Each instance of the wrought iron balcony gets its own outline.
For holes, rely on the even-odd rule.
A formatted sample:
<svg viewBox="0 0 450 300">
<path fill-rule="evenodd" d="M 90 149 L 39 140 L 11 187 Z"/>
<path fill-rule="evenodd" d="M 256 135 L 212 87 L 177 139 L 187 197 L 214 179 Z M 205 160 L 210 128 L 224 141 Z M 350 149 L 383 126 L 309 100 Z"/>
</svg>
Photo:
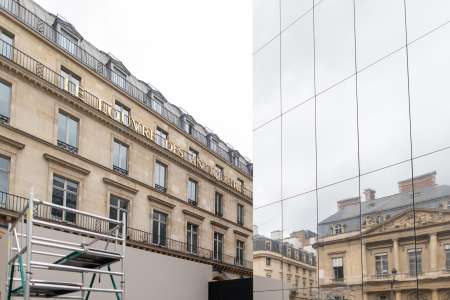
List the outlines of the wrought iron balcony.
<svg viewBox="0 0 450 300">
<path fill-rule="evenodd" d="M 128 170 L 121 168 L 117 166 L 113 165 L 113 169 L 114 171 L 127 176 L 128 174 Z"/>
<path fill-rule="evenodd" d="M 252 268 L 252 262 L 241 258 L 239 259 L 222 253 L 221 260 L 214 259 L 214 254 L 212 250 L 204 248 L 169 238 L 166 236 L 153 236 L 152 233 L 135 228 L 127 227 L 127 241 L 131 244 L 138 246 L 148 247 L 148 249 L 168 254 L 172 254 L 177 256 L 184 255 L 188 258 L 196 257 L 199 259 L 205 260 L 212 264 L 215 262 L 231 266 L 242 268 L 242 272 L 250 273 Z M 84 215 L 76 215 L 76 217 L 66 220 L 55 214 L 51 207 L 37 204 L 35 211 L 35 217 L 52 222 L 59 223 L 94 232 L 113 235 L 112 224 L 106 221 Z M 28 200 L 27 198 L 0 191 L 0 210 L 4 210 L 12 212 L 19 213 L 27 206 Z"/>
<path fill-rule="evenodd" d="M 15 0 L 0 0 L 0 9 L 4 11 L 41 36 L 74 58 L 79 62 L 121 90 L 133 99 L 141 103 L 148 109 L 156 113 L 183 131 L 182 125 L 179 116 L 160 104 L 159 101 L 152 98 L 148 91 L 144 91 L 131 83 L 121 74 L 85 50 L 76 43 L 68 38 L 35 14 Z M 207 147 L 207 140 L 206 135 L 194 129 L 190 135 L 196 140 Z M 223 149 L 218 146 L 216 151 L 210 150 L 228 162 L 231 162 L 230 155 L 227 149 Z M 252 176 L 251 168 L 244 165 L 235 166 L 246 174 Z M 6 57 L 12 57 L 11 52 L 3 51 L 2 55 Z"/>
<path fill-rule="evenodd" d="M 62 148 L 72 153 L 78 153 L 78 148 L 74 146 L 68 144 L 59 140 L 57 142 L 58 147 Z"/>
</svg>

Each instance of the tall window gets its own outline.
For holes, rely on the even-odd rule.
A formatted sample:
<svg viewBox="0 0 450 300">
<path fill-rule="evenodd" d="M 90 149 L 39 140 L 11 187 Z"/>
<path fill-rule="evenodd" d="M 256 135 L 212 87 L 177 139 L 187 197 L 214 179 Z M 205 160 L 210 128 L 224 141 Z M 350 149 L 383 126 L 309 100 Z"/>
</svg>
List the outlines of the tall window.
<svg viewBox="0 0 450 300">
<path fill-rule="evenodd" d="M 72 117 L 64 112 L 60 111 L 58 114 L 58 141 L 57 139 L 58 146 L 63 148 L 74 153 L 78 153 L 78 120 Z"/>
<path fill-rule="evenodd" d="M 386 253 L 380 253 L 382 254 L 377 254 L 375 255 L 375 259 L 376 275 L 379 276 L 386 275 L 389 273 L 388 264 L 388 257 Z"/>
<path fill-rule="evenodd" d="M 237 180 L 239 183 L 239 188 L 241 191 L 241 193 L 244 188 L 244 180 L 243 180 L 239 178 Z"/>
<path fill-rule="evenodd" d="M 198 155 L 198 151 L 195 150 L 190 147 L 189 146 L 188 152 L 189 160 L 194 163 L 196 163 L 196 162 Z"/>
<path fill-rule="evenodd" d="M 191 179 L 189 179 L 188 182 L 187 191 L 188 189 L 188 202 L 194 205 L 198 204 L 197 203 L 197 182 Z"/>
<path fill-rule="evenodd" d="M 116 117 L 115 115 L 116 120 L 128 126 L 130 121 L 129 122 L 130 110 L 129 108 L 118 101 L 115 101 L 115 107 L 114 105 Z"/>
<path fill-rule="evenodd" d="M 157 113 L 162 114 L 163 108 L 163 103 L 161 101 L 154 99 L 153 99 L 152 103 L 152 107 Z"/>
<path fill-rule="evenodd" d="M 216 140 L 212 139 L 210 141 L 210 149 L 215 152 L 217 152 L 218 148 L 218 142 Z"/>
<path fill-rule="evenodd" d="M 265 244 L 265 250 L 267 251 L 271 251 L 271 242 L 270 241 L 266 241 Z"/>
<path fill-rule="evenodd" d="M 115 66 L 113 66 L 111 74 L 111 80 L 117 85 L 121 88 L 124 89 L 126 88 L 126 80 L 127 74 L 123 71 Z"/>
<path fill-rule="evenodd" d="M 192 224 L 193 223 L 188 223 L 187 226 L 187 251 L 190 253 L 197 254 L 198 248 L 198 225 Z"/>
<path fill-rule="evenodd" d="M 450 270 L 450 244 L 446 244 L 445 246 L 445 250 L 446 264 L 446 269 L 449 270 Z"/>
<path fill-rule="evenodd" d="M 222 261 L 223 257 L 223 249 L 224 235 L 220 233 L 216 232 L 214 232 L 214 240 L 213 255 L 213 259 L 216 260 Z"/>
<path fill-rule="evenodd" d="M 80 85 L 81 79 L 82 78 L 67 69 L 63 67 L 61 67 L 61 75 L 63 78 L 63 80 L 61 88 L 62 88 L 75 95 L 77 92 Z"/>
<path fill-rule="evenodd" d="M 236 243 L 236 256 L 235 260 L 236 264 L 242 266 L 244 263 L 244 242 L 240 240 L 237 240 Z"/>
<path fill-rule="evenodd" d="M 121 173 L 125 175 L 128 175 L 128 146 L 114 139 L 113 144 L 113 170 Z"/>
<path fill-rule="evenodd" d="M 270 266 L 271 264 L 271 258 L 270 257 L 266 257 L 266 266 Z"/>
<path fill-rule="evenodd" d="M 337 258 L 332 258 L 332 264 L 334 276 L 334 280 L 337 281 L 343 281 L 344 279 L 344 273 L 343 262 L 343 258 L 341 257 L 335 257 Z"/>
<path fill-rule="evenodd" d="M 9 184 L 10 164 L 10 159 L 5 157 L 0 156 L 0 192 L 3 192 L 8 193 L 9 189 Z"/>
<path fill-rule="evenodd" d="M 53 175 L 53 182 L 52 203 L 66 207 L 75 209 L 77 205 L 78 191 L 78 183 L 74 181 L 70 180 L 58 175 Z M 76 217 L 74 213 L 70 212 L 60 209 L 56 208 L 52 208 L 51 212 L 52 216 L 58 219 L 74 223 L 76 221 Z"/>
<path fill-rule="evenodd" d="M 222 201 L 223 195 L 217 192 L 215 194 L 215 215 L 219 216 L 223 216 L 223 205 Z"/>
<path fill-rule="evenodd" d="M 14 35 L 2 29 L 0 31 L 1 55 L 11 59 L 13 58 L 13 48 L 12 48 L 14 44 Z"/>
<path fill-rule="evenodd" d="M 64 49 L 73 55 L 76 55 L 78 40 L 78 39 L 71 34 L 65 30 L 61 28 L 60 30 L 62 34 L 58 34 L 57 39 L 57 43 Z"/>
<path fill-rule="evenodd" d="M 109 218 L 112 219 L 120 221 L 124 220 L 123 219 L 123 213 L 125 213 L 126 221 L 128 224 L 128 211 L 129 201 L 121 198 L 111 194 L 110 199 L 110 211 Z M 114 227 L 115 224 L 110 224 L 110 228 Z"/>
<path fill-rule="evenodd" d="M 155 188 L 159 190 L 159 191 L 166 192 L 166 176 L 167 166 L 164 164 L 158 161 L 156 161 L 155 165 L 154 178 L 154 182 Z"/>
<path fill-rule="evenodd" d="M 11 85 L 8 84 L 2 81 L 0 81 L 0 121 L 7 122 L 9 122 L 10 116 L 10 112 L 11 92 Z"/>
<path fill-rule="evenodd" d="M 408 250 L 409 271 L 409 272 L 411 276 L 415 276 L 422 273 L 422 252 L 420 248 L 416 248 L 418 249 L 412 249 Z"/>
<path fill-rule="evenodd" d="M 163 130 L 159 128 L 157 128 L 155 134 L 155 139 L 157 144 L 163 147 L 166 147 L 166 141 L 168 137 L 168 133 Z"/>
<path fill-rule="evenodd" d="M 216 164 L 217 171 L 219 176 L 219 178 L 223 178 L 224 176 L 224 168 Z"/>
<path fill-rule="evenodd" d="M 158 211 L 154 211 L 153 214 L 152 236 L 152 243 L 159 245 L 164 246 L 166 245 L 167 227 L 167 222 L 168 218 L 167 214 Z"/>
<path fill-rule="evenodd" d="M 244 223 L 244 206 L 241 204 L 237 204 L 237 223 L 241 225 L 245 224 Z"/>
</svg>

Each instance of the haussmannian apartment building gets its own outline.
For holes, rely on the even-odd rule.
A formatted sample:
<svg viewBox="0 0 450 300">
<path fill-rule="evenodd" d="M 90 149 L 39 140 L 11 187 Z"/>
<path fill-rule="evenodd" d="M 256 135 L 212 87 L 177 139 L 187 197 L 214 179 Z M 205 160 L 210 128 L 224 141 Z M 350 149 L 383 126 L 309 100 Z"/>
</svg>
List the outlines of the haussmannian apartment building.
<svg viewBox="0 0 450 300">
<path fill-rule="evenodd" d="M 149 84 L 133 76 L 123 63 L 112 55 L 98 49 L 83 38 L 70 23 L 48 12 L 32 1 L 0 0 L 0 214 L 3 225 L 12 220 L 24 204 L 31 190 L 38 199 L 112 218 L 121 218 L 124 211 L 128 221 L 127 237 L 129 245 L 171 256 L 212 265 L 215 280 L 252 275 L 252 163 L 180 108 L 168 102 L 162 94 Z M 72 214 L 54 210 L 41 217 L 96 231 L 96 224 L 86 224 Z"/>
<path fill-rule="evenodd" d="M 280 231 L 277 243 L 288 242 L 291 232 L 306 231 L 317 233 L 317 239 L 313 246 L 316 252 L 316 285 L 311 297 L 323 300 L 450 300 L 450 117 L 450 1 L 440 0 L 320 0 L 276 1 L 254 0 L 254 190 L 254 223 L 260 236 L 269 237 L 272 231 Z M 261 271 L 261 280 L 254 282 L 255 300 L 286 300 L 291 296 L 292 287 L 282 281 L 270 282 Z M 289 267 L 284 263 L 280 270 L 283 280 L 289 273 Z"/>
</svg>

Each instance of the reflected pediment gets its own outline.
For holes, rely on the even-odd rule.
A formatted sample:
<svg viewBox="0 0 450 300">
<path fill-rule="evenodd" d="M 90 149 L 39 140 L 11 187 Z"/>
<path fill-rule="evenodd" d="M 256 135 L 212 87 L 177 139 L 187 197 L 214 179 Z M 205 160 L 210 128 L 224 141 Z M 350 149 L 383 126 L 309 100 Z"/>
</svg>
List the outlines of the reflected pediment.
<svg viewBox="0 0 450 300">
<path fill-rule="evenodd" d="M 413 228 L 415 221 L 416 228 L 429 225 L 445 223 L 446 222 L 450 222 L 450 211 L 437 209 L 415 209 L 415 219 L 414 216 L 414 211 L 410 209 L 378 225 L 367 230 L 364 234 L 371 234 L 380 233 L 398 230 L 402 229 Z"/>
</svg>

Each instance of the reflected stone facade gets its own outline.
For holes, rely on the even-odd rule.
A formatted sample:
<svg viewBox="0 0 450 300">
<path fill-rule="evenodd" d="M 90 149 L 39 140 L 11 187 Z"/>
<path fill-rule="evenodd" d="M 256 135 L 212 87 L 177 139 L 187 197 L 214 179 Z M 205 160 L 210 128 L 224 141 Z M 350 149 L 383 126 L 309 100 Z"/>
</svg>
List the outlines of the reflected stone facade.
<svg viewBox="0 0 450 300">
<path fill-rule="evenodd" d="M 450 1 L 389 0 L 373 1 L 358 0 L 280 1 L 254 0 L 254 104 L 254 162 L 254 223 L 262 236 L 268 237 L 272 231 L 279 231 L 278 242 L 285 243 L 291 239 L 290 232 L 309 231 L 318 233 L 313 247 L 317 254 L 315 298 L 327 300 L 361 299 L 370 300 L 448 299 L 450 292 L 450 245 L 448 223 L 450 188 L 450 121 L 448 117 L 450 92 L 447 79 L 450 75 Z M 281 279 L 277 286 L 281 294 L 272 299 L 286 299 L 291 294 Z M 257 286 L 254 293 L 263 299 L 264 288 Z M 283 264 L 282 275 L 288 274 L 287 267 Z"/>
</svg>

